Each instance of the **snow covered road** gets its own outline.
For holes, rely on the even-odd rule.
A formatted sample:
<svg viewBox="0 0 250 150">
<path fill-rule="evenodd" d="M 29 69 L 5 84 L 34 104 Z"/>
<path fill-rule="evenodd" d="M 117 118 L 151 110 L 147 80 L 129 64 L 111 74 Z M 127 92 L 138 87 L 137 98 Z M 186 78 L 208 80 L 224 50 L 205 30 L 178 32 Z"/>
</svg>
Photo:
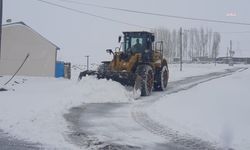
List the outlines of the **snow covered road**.
<svg viewBox="0 0 250 150">
<path fill-rule="evenodd" d="M 201 107 L 205 115 L 211 113 L 217 118 L 218 125 L 220 125 L 219 119 L 220 115 L 219 108 L 224 105 L 227 105 L 227 98 L 230 100 L 231 116 L 244 116 L 239 118 L 246 118 L 244 113 L 249 114 L 249 106 L 248 99 L 250 96 L 248 91 L 250 71 L 242 69 L 236 71 L 235 68 L 239 67 L 244 68 L 250 66 L 240 65 L 233 67 L 226 65 L 220 64 L 215 67 L 213 64 L 184 64 L 183 72 L 179 72 L 179 65 L 172 64 L 170 66 L 170 83 L 166 92 L 153 92 L 152 96 L 140 98 L 138 101 L 134 101 L 133 93 L 119 83 L 105 79 L 99 80 L 93 77 L 87 77 L 77 83 L 78 70 L 73 70 L 72 80 L 38 77 L 16 77 L 6 86 L 1 86 L 9 91 L 0 91 L 0 149 L 25 149 L 29 148 L 34 149 L 95 149 L 154 149 L 158 150 L 165 149 L 175 150 L 191 149 L 190 146 L 202 147 L 217 148 L 218 135 L 217 127 L 215 131 L 208 127 L 213 127 L 205 120 L 214 121 L 210 119 L 203 119 L 198 107 Z M 236 132 L 239 127 L 244 127 L 248 131 L 247 125 L 250 126 L 247 120 L 243 121 L 240 119 L 242 126 L 233 127 L 234 131 L 231 136 L 226 136 L 224 143 L 228 146 L 236 148 L 241 144 L 245 146 L 238 149 L 246 150 L 243 148 L 250 145 L 247 141 L 250 141 L 249 136 L 243 132 Z M 213 94 L 206 93 L 207 87 L 200 88 L 201 85 L 208 85 L 213 82 L 208 91 L 212 90 Z M 3 85 L 10 77 L 4 76 L 0 78 L 0 85 Z M 238 101 L 229 98 L 241 95 L 244 96 Z M 217 103 L 221 105 L 211 105 L 209 102 L 211 98 L 215 99 L 210 103 Z M 212 136 L 208 136 L 202 131 L 213 133 Z M 221 97 L 222 101 L 218 101 L 213 95 Z M 198 97 L 194 99 L 198 95 L 203 95 L 209 99 Z M 204 128 L 204 124 L 208 125 L 206 130 L 198 130 Z M 235 105 L 238 108 L 233 110 L 231 105 Z M 237 90 L 235 96 L 231 89 Z M 222 91 L 222 94 L 218 95 L 217 91 Z M 211 87 L 219 87 L 214 90 Z M 199 123 L 200 119 L 205 123 Z M 226 95 L 230 95 L 229 97 L 223 97 Z M 230 87 L 234 84 L 234 88 Z M 224 133 L 228 133 L 226 129 Z M 224 136 L 229 134 L 222 134 Z M 212 80 L 216 78 L 220 79 Z"/>
<path fill-rule="evenodd" d="M 72 109 L 70 113 L 65 117 L 72 123 L 73 134 L 71 134 L 71 138 L 78 146 L 83 147 L 98 149 L 112 148 L 117 149 L 153 149 L 157 150 L 166 149 L 172 150 L 174 149 L 178 150 L 187 149 L 197 150 L 204 149 L 221 149 L 220 145 L 215 141 L 210 141 L 206 139 L 203 139 L 195 135 L 180 132 L 174 128 L 167 127 L 167 124 L 162 124 L 160 119 L 156 121 L 150 117 L 153 117 L 148 114 L 148 110 L 152 104 L 156 103 L 157 105 L 158 100 L 166 98 L 167 95 L 186 90 L 205 82 L 230 75 L 237 71 L 243 71 L 248 68 L 233 68 L 225 70 L 224 72 L 215 72 L 204 75 L 189 77 L 182 80 L 171 82 L 169 84 L 168 92 L 155 92 L 152 96 L 141 98 L 142 99 L 133 103 L 115 104 L 117 103 L 99 104 L 90 104 L 80 107 Z M 162 109 L 159 113 L 165 113 Z M 155 112 L 149 112 L 153 114 Z"/>
<path fill-rule="evenodd" d="M 232 148 L 239 150 L 246 150 L 250 149 L 250 138 L 249 134 L 250 130 L 250 121 L 249 117 L 250 109 L 249 95 L 250 81 L 250 70 L 241 69 L 232 75 L 205 83 L 206 84 L 201 84 L 189 90 L 181 92 L 177 94 L 172 94 L 167 97 L 169 99 L 162 98 L 152 105 L 149 106 L 146 113 L 157 122 L 166 125 L 170 128 L 173 128 L 183 134 L 190 135 L 212 142 L 215 141 L 217 145 L 226 149 Z M 164 109 L 164 115 L 162 112 Z"/>
<path fill-rule="evenodd" d="M 0 131 L 0 149 L 3 150 L 40 150 L 42 146 L 39 144 L 32 143 L 25 141 L 17 139 L 13 137 L 1 130 Z"/>
</svg>

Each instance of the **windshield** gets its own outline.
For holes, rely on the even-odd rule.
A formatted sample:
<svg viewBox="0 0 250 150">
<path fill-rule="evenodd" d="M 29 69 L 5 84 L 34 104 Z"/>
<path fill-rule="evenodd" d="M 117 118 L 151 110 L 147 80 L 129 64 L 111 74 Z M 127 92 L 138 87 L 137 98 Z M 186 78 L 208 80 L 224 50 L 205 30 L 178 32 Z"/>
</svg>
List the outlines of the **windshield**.
<svg viewBox="0 0 250 150">
<path fill-rule="evenodd" d="M 133 37 L 127 36 L 126 38 L 125 36 L 124 51 L 127 52 L 143 52 L 143 51 L 145 48 L 144 44 L 145 42 L 144 38 L 138 37 Z"/>
</svg>

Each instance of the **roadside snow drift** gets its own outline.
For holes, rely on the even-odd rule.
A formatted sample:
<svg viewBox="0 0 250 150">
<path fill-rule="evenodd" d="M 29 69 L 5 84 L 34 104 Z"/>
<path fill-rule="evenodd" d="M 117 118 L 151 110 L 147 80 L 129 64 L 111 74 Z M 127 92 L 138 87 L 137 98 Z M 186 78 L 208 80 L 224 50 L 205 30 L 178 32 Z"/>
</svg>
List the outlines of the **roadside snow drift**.
<svg viewBox="0 0 250 150">
<path fill-rule="evenodd" d="M 217 143 L 226 149 L 231 148 L 238 150 L 246 150 L 250 149 L 250 120 L 249 116 L 250 112 L 250 69 L 240 72 L 234 73 L 233 75 L 218 79 L 205 83 L 199 85 L 186 91 L 184 91 L 166 96 L 162 98 L 150 107 L 148 114 L 157 121 L 175 130 L 180 131 L 184 134 L 187 133 L 206 140 Z"/>
<path fill-rule="evenodd" d="M 18 77 L 10 85 L 14 86 L 8 87 L 9 91 L 1 92 L 0 95 L 0 129 L 4 129 L 4 131 L 19 138 L 37 143 L 45 144 L 45 146 L 59 148 L 59 149 L 63 148 L 70 149 L 74 148 L 73 145 L 68 144 L 64 137 L 67 133 L 67 123 L 62 116 L 72 107 L 80 105 L 84 103 L 122 102 L 128 102 L 134 99 L 131 97 L 132 93 L 128 91 L 120 84 L 116 82 L 110 81 L 104 79 L 98 80 L 93 77 L 89 77 L 83 78 L 80 82 L 63 79 L 45 78 L 26 78 Z M 9 79 L 7 78 L 2 78 L 2 81 Z"/>
</svg>

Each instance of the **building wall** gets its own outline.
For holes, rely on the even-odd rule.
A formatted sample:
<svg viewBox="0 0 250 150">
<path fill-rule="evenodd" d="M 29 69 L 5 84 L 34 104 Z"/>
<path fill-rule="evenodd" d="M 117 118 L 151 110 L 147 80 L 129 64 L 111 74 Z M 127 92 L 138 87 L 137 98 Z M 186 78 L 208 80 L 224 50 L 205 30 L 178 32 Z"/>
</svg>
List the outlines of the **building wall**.
<svg viewBox="0 0 250 150">
<path fill-rule="evenodd" d="M 3 26 L 2 31 L 2 48 L 0 62 L 0 75 L 13 75 L 22 63 L 28 53 L 30 55 L 23 67 L 19 72 L 18 75 L 39 76 L 48 76 L 55 77 L 55 71 L 56 53 L 57 47 L 44 38 L 29 27 L 23 24 L 14 24 Z"/>
</svg>

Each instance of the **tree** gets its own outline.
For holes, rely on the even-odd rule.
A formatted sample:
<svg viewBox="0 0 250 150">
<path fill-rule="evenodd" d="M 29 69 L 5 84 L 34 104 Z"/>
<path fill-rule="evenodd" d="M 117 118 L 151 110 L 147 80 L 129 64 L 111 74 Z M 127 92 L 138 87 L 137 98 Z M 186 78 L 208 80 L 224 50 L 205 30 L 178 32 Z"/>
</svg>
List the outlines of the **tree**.
<svg viewBox="0 0 250 150">
<path fill-rule="evenodd" d="M 182 35 L 183 40 L 182 42 L 183 50 L 183 54 L 184 58 L 188 59 L 188 58 L 192 59 L 194 57 L 202 57 L 206 56 L 210 58 L 215 58 L 218 56 L 219 50 L 219 46 L 221 38 L 219 33 L 217 32 L 213 32 L 212 29 L 208 29 L 204 30 L 204 28 L 196 29 L 198 28 L 192 28 L 187 31 L 185 29 Z M 156 41 L 163 41 L 163 47 L 165 57 L 167 57 L 170 62 L 175 58 L 179 58 L 180 56 L 180 36 L 178 31 L 174 29 L 172 31 L 166 28 L 157 28 L 151 31 L 155 33 Z"/>
<path fill-rule="evenodd" d="M 189 45 L 190 49 L 189 47 L 190 51 L 188 52 L 190 59 L 191 57 L 191 61 L 194 56 L 193 51 L 194 53 L 194 31 L 195 30 L 191 29 L 189 31 L 189 38 L 190 38 L 189 42 L 190 44 Z"/>
<path fill-rule="evenodd" d="M 188 44 L 188 31 L 184 31 L 183 36 L 183 56 L 187 61 L 188 52 L 188 48 L 187 50 Z"/>
<path fill-rule="evenodd" d="M 213 36 L 213 40 L 212 55 L 212 59 L 213 57 L 216 61 L 216 59 L 219 53 L 219 46 L 221 39 L 221 37 L 219 33 L 218 32 L 214 32 Z"/>
<path fill-rule="evenodd" d="M 212 43 L 212 29 L 209 29 L 208 32 L 208 57 L 212 58 L 212 49 L 211 51 L 212 45 L 211 47 Z"/>
</svg>

